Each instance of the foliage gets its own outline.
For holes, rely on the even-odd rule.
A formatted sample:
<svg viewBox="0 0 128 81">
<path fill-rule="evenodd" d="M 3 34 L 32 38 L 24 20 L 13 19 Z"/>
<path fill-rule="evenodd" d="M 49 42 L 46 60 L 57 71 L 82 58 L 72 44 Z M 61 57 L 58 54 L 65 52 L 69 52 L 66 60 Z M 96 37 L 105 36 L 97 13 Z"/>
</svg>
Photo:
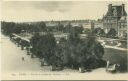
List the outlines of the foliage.
<svg viewBox="0 0 128 81">
<path fill-rule="evenodd" d="M 45 60 L 49 62 L 50 63 L 51 63 L 49 59 L 51 58 L 49 57 L 55 56 L 53 54 L 55 53 L 56 43 L 54 36 L 50 33 L 48 33 L 44 35 L 39 35 L 38 33 L 36 34 L 32 37 L 31 42 L 33 48 L 32 48 L 34 51 L 34 53 L 37 57 L 41 58 L 45 58 Z"/>
<path fill-rule="evenodd" d="M 70 34 L 67 41 L 66 41 L 62 43 L 60 43 L 59 48 L 60 50 L 59 51 L 61 52 L 57 53 L 60 59 L 61 64 L 63 64 L 63 65 L 71 68 L 75 68 L 78 69 L 78 67 L 83 66 L 89 68 L 93 68 L 100 67 L 100 62 L 102 62 L 102 57 L 104 53 L 104 49 L 102 45 L 98 42 L 96 41 L 94 37 L 90 37 L 90 36 L 85 40 L 80 39 L 79 34 L 78 34 L 75 32 L 71 33 Z"/>
<path fill-rule="evenodd" d="M 8 35 L 12 33 L 16 33 L 16 34 L 24 32 L 28 32 L 30 33 L 34 32 L 34 36 L 30 39 L 30 43 L 32 47 L 31 50 L 32 54 L 33 54 L 37 57 L 41 59 L 45 59 L 45 61 L 51 65 L 60 67 L 59 66 L 63 67 L 64 66 L 72 68 L 74 68 L 79 69 L 77 68 L 81 66 L 83 67 L 90 68 L 94 68 L 99 67 L 100 63 L 102 59 L 102 57 L 104 53 L 104 49 L 102 45 L 97 41 L 96 40 L 94 36 L 91 36 L 94 35 L 89 33 L 91 33 L 90 30 L 87 30 L 88 35 L 91 35 L 85 39 L 84 40 L 80 38 L 80 34 L 83 33 L 83 27 L 73 26 L 75 27 L 73 27 L 70 22 L 65 28 L 60 22 L 58 25 L 55 29 L 57 29 L 57 31 L 62 31 L 63 29 L 63 32 L 69 33 L 68 37 L 67 39 L 63 38 L 60 39 L 59 43 L 56 43 L 56 42 L 55 38 L 53 34 L 48 32 L 47 29 L 47 28 L 44 22 L 32 23 L 33 24 L 20 23 L 6 22 L 2 22 L 2 29 L 4 33 Z M 114 36 L 110 34 L 112 33 L 115 31 L 111 30 L 109 34 L 111 35 L 109 36 Z M 99 32 L 99 30 L 97 31 L 96 29 L 95 33 Z M 103 33 L 101 29 L 100 34 L 102 34 Z M 43 34 L 39 33 L 41 32 L 46 32 Z"/>
<path fill-rule="evenodd" d="M 59 22 L 56 28 L 58 32 L 59 31 L 63 31 L 64 29 L 64 25 Z"/>
<path fill-rule="evenodd" d="M 91 29 L 85 29 L 84 32 L 86 34 L 90 34 L 91 33 Z"/>
<path fill-rule="evenodd" d="M 9 34 L 14 33 L 18 34 L 26 32 L 30 33 L 35 32 L 41 32 L 46 31 L 46 26 L 44 22 L 30 23 L 32 24 L 26 23 L 18 23 L 10 22 L 6 22 L 2 21 L 1 24 L 1 28 L 3 33 L 7 35 L 11 35 Z"/>
<path fill-rule="evenodd" d="M 95 28 L 93 32 L 95 34 L 98 36 L 105 36 L 105 33 L 103 29 L 99 28 Z"/>
<path fill-rule="evenodd" d="M 72 26 L 70 22 L 64 27 L 64 32 L 66 33 L 70 33 L 71 31 Z"/>
<path fill-rule="evenodd" d="M 9 35 L 14 31 L 15 23 L 11 22 L 5 23 L 7 22 L 1 22 L 1 27 L 2 31 L 4 34 Z"/>
<path fill-rule="evenodd" d="M 115 29 L 113 28 L 111 28 L 107 34 L 107 37 L 114 38 L 115 38 L 117 33 Z"/>
<path fill-rule="evenodd" d="M 34 24 L 35 26 L 36 32 L 39 32 L 46 31 L 46 24 L 43 22 L 38 22 Z"/>
</svg>

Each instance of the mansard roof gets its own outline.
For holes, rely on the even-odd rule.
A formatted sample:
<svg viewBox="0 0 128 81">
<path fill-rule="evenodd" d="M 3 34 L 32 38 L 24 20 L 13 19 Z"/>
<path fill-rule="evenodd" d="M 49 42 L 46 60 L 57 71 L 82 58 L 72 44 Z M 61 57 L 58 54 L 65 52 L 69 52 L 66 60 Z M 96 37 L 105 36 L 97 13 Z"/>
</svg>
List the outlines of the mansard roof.
<svg viewBox="0 0 128 81">
<path fill-rule="evenodd" d="M 127 14 L 124 8 L 124 6 L 121 6 L 124 5 L 125 4 L 123 4 L 121 5 L 119 6 L 113 6 L 109 5 L 111 6 L 109 7 L 107 12 L 105 16 L 106 17 L 116 17 L 121 18 L 123 16 L 127 16 Z"/>
</svg>

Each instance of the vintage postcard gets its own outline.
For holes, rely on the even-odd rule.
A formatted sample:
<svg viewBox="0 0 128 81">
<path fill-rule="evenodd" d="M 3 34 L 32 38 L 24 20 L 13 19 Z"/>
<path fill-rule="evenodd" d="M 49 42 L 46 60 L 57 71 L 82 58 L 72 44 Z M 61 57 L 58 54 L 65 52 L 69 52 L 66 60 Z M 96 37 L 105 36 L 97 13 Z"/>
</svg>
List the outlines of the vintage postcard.
<svg viewBox="0 0 128 81">
<path fill-rule="evenodd" d="M 127 50 L 128 52 L 127 43 L 127 38 L 128 32 L 127 23 L 128 7 L 127 0 L 79 0 L 71 0 L 67 1 L 63 0 L 57 1 L 47 0 L 43 1 L 39 0 L 38 1 L 34 0 L 35 1 L 29 0 L 2 0 L 0 4 L 1 4 L 1 30 L 0 34 L 1 40 L 0 40 L 1 72 L 1 80 L 51 80 L 128 80 L 127 75 L 128 75 L 127 66 Z"/>
</svg>

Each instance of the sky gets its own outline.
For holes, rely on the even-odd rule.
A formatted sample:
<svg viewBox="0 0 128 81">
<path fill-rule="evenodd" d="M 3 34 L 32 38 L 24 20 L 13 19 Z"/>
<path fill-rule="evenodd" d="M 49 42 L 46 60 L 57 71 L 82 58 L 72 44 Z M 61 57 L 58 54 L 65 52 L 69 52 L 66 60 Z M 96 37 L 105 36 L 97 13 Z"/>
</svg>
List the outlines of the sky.
<svg viewBox="0 0 128 81">
<path fill-rule="evenodd" d="M 126 2 L 120 1 L 88 1 L 2 1 L 1 14 L 1 19 L 7 21 L 14 21 L 18 22 L 33 21 L 41 21 L 58 20 L 70 20 L 91 19 L 99 19 L 103 17 L 107 11 L 108 7 L 108 3 L 109 4 L 111 3 L 115 5 L 119 5 Z"/>
</svg>

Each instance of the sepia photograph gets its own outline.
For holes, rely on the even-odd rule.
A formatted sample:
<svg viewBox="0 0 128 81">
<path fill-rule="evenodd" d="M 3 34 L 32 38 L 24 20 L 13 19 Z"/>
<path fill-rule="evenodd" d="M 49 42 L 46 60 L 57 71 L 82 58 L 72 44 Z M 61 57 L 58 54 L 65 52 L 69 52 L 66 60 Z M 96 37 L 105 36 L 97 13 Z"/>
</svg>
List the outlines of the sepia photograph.
<svg viewBox="0 0 128 81">
<path fill-rule="evenodd" d="M 128 4 L 127 0 L 84 0 L 80 1 L 76 0 L 64 1 L 65 0 L 51 1 L 41 1 L 9 0 L 2 0 L 0 4 L 1 4 L 0 11 L 1 11 L 0 16 L 1 27 L 0 36 L 0 49 L 1 65 L 0 63 L 1 69 L 1 80 L 5 81 L 8 80 L 117 80 L 128 80 L 127 76 L 128 74 L 127 60 L 128 56 L 127 55 L 128 47 L 127 41 L 128 31 L 127 24 Z"/>
</svg>

